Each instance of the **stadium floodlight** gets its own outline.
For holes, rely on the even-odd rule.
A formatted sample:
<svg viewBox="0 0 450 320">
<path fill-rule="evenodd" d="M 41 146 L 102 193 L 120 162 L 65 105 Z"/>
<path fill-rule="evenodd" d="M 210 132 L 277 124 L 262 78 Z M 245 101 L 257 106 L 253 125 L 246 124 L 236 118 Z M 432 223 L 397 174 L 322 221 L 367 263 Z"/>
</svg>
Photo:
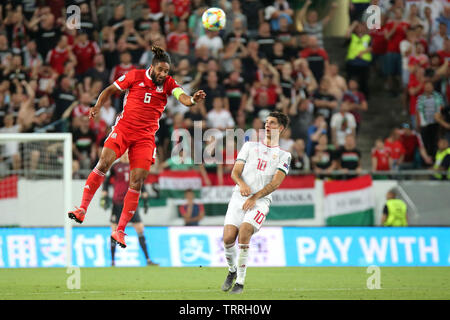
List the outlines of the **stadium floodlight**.
<svg viewBox="0 0 450 320">
<path fill-rule="evenodd" d="M 72 133 L 1 133 L 0 138 L 0 183 L 0 198 L 15 188 L 17 202 L 0 201 L 0 211 L 16 213 L 20 210 L 38 211 L 43 205 L 48 207 L 50 211 L 56 212 L 57 216 L 55 223 L 64 223 L 65 246 L 66 252 L 66 266 L 72 266 L 72 224 L 66 213 L 72 208 Z M 20 186 L 27 185 L 35 186 L 31 192 L 28 187 L 22 195 Z M 33 212 L 42 217 L 46 215 L 46 212 Z M 43 204 L 32 203 L 38 198 Z M 0 224 L 5 226 L 5 222 L 0 216 Z M 9 180 L 14 181 L 14 187 L 8 184 Z M 13 224 L 23 224 L 25 220 L 21 220 Z M 55 187 L 45 191 L 47 185 Z M 56 211 L 53 207 L 56 202 L 58 207 Z M 53 190 L 58 190 L 58 194 L 52 194 Z M 57 199 L 58 195 L 62 195 L 62 206 L 61 199 Z"/>
</svg>

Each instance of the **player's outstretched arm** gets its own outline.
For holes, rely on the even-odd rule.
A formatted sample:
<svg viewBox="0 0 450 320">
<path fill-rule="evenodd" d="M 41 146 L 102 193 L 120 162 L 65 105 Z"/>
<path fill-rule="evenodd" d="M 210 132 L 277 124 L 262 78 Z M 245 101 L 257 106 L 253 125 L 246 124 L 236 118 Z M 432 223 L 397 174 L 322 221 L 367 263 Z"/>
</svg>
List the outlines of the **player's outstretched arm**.
<svg viewBox="0 0 450 320">
<path fill-rule="evenodd" d="M 181 88 L 177 88 L 176 90 L 175 88 L 173 95 L 183 104 L 189 107 L 193 106 L 194 105 L 202 100 L 206 98 L 206 93 L 202 90 L 197 91 L 193 96 L 190 96 L 183 92 Z"/>
<path fill-rule="evenodd" d="M 104 89 L 100 94 L 94 107 L 91 108 L 89 114 L 89 118 L 91 119 L 96 117 L 99 113 L 101 108 L 110 97 L 115 94 L 121 92 L 114 84 L 111 84 L 111 85 Z"/>
<path fill-rule="evenodd" d="M 248 199 L 246 201 L 243 205 L 243 209 L 244 211 L 252 209 L 254 207 L 257 200 L 270 194 L 274 191 L 280 186 L 284 179 L 286 175 L 285 172 L 281 171 L 282 170 L 277 170 L 277 171 L 270 182 L 262 189 L 253 195 Z"/>
</svg>

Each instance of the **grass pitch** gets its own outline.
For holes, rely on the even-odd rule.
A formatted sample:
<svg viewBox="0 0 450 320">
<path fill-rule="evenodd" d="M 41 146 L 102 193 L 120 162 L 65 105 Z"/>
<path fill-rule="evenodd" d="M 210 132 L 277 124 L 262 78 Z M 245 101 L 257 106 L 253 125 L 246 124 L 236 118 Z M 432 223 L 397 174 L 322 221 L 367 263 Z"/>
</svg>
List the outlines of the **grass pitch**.
<svg viewBox="0 0 450 320">
<path fill-rule="evenodd" d="M 248 268 L 245 287 L 243 295 L 231 295 L 220 290 L 221 285 L 225 278 L 227 272 L 226 268 L 200 268 L 196 267 L 182 268 L 143 267 L 141 268 L 81 268 L 81 289 L 68 290 L 66 282 L 69 276 L 64 268 L 12 269 L 4 269 L 0 271 L 0 299 L 37 299 L 41 300 L 54 299 L 74 300 L 83 299 L 122 299 L 207 300 L 258 300 L 349 299 L 353 300 L 372 299 L 450 299 L 450 267 L 381 267 L 381 289 L 368 290 L 366 284 L 371 274 L 366 273 L 366 268 L 356 267 L 291 267 L 269 268 Z"/>
</svg>

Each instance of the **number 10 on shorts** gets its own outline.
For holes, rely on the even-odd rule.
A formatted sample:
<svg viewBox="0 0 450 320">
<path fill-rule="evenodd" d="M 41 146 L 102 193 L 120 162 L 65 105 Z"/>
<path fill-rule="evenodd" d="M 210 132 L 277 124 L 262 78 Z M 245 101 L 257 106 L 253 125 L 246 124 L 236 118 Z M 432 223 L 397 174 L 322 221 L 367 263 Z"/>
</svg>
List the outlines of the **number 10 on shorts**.
<svg viewBox="0 0 450 320">
<path fill-rule="evenodd" d="M 257 214 L 255 215 L 254 220 L 260 225 L 261 225 L 265 217 L 265 215 L 261 212 L 258 210 L 257 209 Z"/>
</svg>

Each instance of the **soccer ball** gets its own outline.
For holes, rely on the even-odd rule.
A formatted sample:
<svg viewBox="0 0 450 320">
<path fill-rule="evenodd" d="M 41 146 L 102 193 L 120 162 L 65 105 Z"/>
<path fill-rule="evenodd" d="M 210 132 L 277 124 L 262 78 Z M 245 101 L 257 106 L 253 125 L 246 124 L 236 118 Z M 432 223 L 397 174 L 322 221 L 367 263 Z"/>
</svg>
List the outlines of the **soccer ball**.
<svg viewBox="0 0 450 320">
<path fill-rule="evenodd" d="M 210 8 L 204 12 L 202 16 L 202 22 L 205 29 L 212 31 L 217 31 L 222 30 L 225 26 L 226 22 L 226 18 L 225 13 L 222 9 L 218 8 Z"/>
</svg>

